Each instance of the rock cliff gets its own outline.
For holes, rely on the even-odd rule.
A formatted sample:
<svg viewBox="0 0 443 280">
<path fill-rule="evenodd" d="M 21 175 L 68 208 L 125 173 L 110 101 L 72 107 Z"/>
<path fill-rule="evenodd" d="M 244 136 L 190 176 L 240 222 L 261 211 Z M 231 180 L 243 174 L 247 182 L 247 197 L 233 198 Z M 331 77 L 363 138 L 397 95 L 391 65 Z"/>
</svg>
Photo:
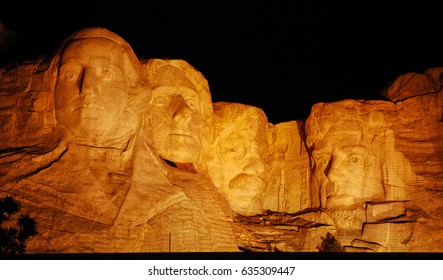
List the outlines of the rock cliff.
<svg viewBox="0 0 443 280">
<path fill-rule="evenodd" d="M 215 252 L 262 251 L 315 252 L 326 232 L 331 232 L 348 251 L 371 252 L 427 252 L 443 250 L 443 68 L 430 68 L 424 73 L 405 73 L 382 90 L 387 100 L 345 100 L 314 105 L 307 119 L 274 124 L 269 122 L 264 111 L 251 105 L 225 102 L 212 103 L 208 83 L 203 74 L 183 60 L 138 59 L 127 42 L 115 33 L 102 28 L 87 28 L 72 34 L 49 57 L 20 63 L 0 70 L 0 196 L 14 196 L 22 205 L 23 210 L 36 220 L 38 234 L 27 243 L 27 253 L 138 252 Z"/>
</svg>

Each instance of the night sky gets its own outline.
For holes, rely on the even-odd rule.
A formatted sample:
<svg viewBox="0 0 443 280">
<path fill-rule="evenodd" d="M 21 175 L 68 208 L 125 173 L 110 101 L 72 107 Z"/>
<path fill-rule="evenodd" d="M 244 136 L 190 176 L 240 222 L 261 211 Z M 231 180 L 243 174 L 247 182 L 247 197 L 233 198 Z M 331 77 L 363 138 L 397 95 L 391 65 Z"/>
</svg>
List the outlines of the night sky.
<svg viewBox="0 0 443 280">
<path fill-rule="evenodd" d="M 442 21 L 443 16 L 436 0 L 433 5 L 422 1 L 399 1 L 396 5 L 391 1 L 327 1 L 165 1 L 74 1 L 15 1 L 0 6 L 0 21 L 17 35 L 16 40 L 8 47 L 0 48 L 0 62 L 2 67 L 9 63 L 35 59 L 39 56 L 50 55 L 67 36 L 83 27 L 98 26 L 107 28 L 123 37 L 132 46 L 138 58 L 179 58 L 187 61 L 201 72 L 209 82 L 213 102 L 223 101 L 244 103 L 262 108 L 272 123 L 303 119 L 307 117 L 313 104 L 350 98 L 363 99 L 383 99 L 380 91 L 398 76 L 410 72 L 422 72 L 431 67 L 443 66 Z"/>
</svg>

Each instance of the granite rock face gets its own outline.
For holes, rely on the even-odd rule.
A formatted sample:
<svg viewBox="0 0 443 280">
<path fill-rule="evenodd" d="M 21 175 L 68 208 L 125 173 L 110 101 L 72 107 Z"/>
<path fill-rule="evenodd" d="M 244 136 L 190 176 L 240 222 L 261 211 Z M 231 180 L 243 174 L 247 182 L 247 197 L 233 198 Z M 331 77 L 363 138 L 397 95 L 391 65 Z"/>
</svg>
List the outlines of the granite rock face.
<svg viewBox="0 0 443 280">
<path fill-rule="evenodd" d="M 274 124 L 268 122 L 265 112 L 255 106 L 225 102 L 212 102 L 208 83 L 203 74 L 183 60 L 151 59 L 139 60 L 123 37 L 103 28 L 86 28 L 69 36 L 49 58 L 26 62 L 0 70 L 0 196 L 12 196 L 22 204 L 22 209 L 36 220 L 38 234 L 27 243 L 27 253 L 84 252 L 163 252 L 316 251 L 322 236 L 331 231 L 347 251 L 379 252 L 409 251 L 414 252 L 443 251 L 443 96 L 441 83 L 443 68 L 430 68 L 424 74 L 408 73 L 397 78 L 382 92 L 390 101 L 345 100 L 314 105 L 308 119 Z"/>
<path fill-rule="evenodd" d="M 199 72 L 184 61 L 171 61 L 181 66 L 169 71 L 171 82 L 176 76 L 184 81 L 187 76 L 200 78 L 195 86 L 184 93 L 178 85 L 170 84 L 173 91 L 159 99 L 154 93 L 157 88 L 147 83 L 154 76 L 147 76 L 142 65 L 126 42 L 116 34 L 100 27 L 81 30 L 65 40 L 54 54 L 46 61 L 38 61 L 7 70 L 2 70 L 1 83 L 2 106 L 1 115 L 1 194 L 16 197 L 37 222 L 39 234 L 28 243 L 27 251 L 33 253 L 68 252 L 165 252 L 238 251 L 230 221 L 234 213 L 206 173 L 197 169 L 202 169 L 200 157 L 189 157 L 191 149 L 185 149 L 189 139 L 194 149 L 205 151 L 203 137 L 210 137 L 212 133 L 203 133 L 205 114 L 212 114 L 212 104 L 209 93 L 200 98 L 198 91 L 207 83 Z M 179 159 L 164 153 L 164 141 L 176 140 Z M 161 124 L 170 123 L 165 131 L 171 135 L 158 138 L 151 136 Z M 192 119 L 200 120 L 202 125 L 193 127 Z M 164 118 L 159 118 L 164 108 Z M 192 86 L 194 78 L 187 82 Z"/>
<path fill-rule="evenodd" d="M 281 212 L 294 213 L 310 207 L 310 197 L 308 185 L 309 177 L 309 157 L 299 130 L 302 122 L 294 121 L 274 125 L 268 122 L 266 115 L 260 108 L 243 104 L 223 102 L 213 103 L 214 111 L 214 140 L 209 152 L 209 157 L 207 162 L 209 174 L 221 194 L 228 199 L 232 209 L 237 213 L 247 217 L 260 214 L 266 210 Z"/>
<path fill-rule="evenodd" d="M 316 183 L 310 186 L 318 193 L 318 198 L 314 202 L 327 214 L 331 216 L 336 228 L 338 237 L 347 246 L 349 251 L 361 250 L 390 251 L 441 251 L 442 229 L 442 170 L 443 149 L 442 96 L 440 79 L 443 68 L 428 69 L 424 75 L 411 73 L 398 77 L 385 91 L 385 96 L 393 101 L 367 101 L 347 100 L 326 104 L 315 104 L 306 123 L 307 142 L 314 160 L 313 175 Z"/>
</svg>

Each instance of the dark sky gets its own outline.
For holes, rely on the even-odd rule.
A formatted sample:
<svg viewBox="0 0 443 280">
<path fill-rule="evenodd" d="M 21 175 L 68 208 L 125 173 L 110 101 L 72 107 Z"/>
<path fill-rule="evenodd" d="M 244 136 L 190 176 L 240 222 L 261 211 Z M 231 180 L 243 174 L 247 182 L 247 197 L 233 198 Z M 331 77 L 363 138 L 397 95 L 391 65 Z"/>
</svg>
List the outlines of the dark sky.
<svg viewBox="0 0 443 280">
<path fill-rule="evenodd" d="M 210 85 L 213 102 L 219 101 L 238 102 L 261 107 L 265 112 L 270 122 L 275 123 L 306 118 L 313 104 L 349 98 L 366 99 L 383 99 L 379 91 L 399 75 L 409 72 L 422 72 L 430 67 L 443 66 L 442 15 L 436 1 L 432 4 L 425 1 L 398 1 L 398 5 L 388 0 L 376 2 L 367 0 L 351 1 L 266 1 L 138 1 L 15 1 L 0 6 L 0 21 L 17 34 L 17 42 L 9 48 L 0 51 L 0 64 L 34 59 L 41 55 L 50 55 L 65 37 L 84 27 L 95 26 L 105 27 L 118 34 L 128 41 L 139 58 L 183 58 L 203 73 Z"/>
</svg>

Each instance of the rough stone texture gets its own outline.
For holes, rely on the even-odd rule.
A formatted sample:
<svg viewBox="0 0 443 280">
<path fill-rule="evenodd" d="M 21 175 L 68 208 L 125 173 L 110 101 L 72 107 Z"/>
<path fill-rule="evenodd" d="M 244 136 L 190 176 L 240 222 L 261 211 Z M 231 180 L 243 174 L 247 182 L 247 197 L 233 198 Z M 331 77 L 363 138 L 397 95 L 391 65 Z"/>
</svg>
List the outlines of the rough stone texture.
<svg viewBox="0 0 443 280">
<path fill-rule="evenodd" d="M 268 182 L 265 194 L 266 200 L 265 199 L 264 209 L 277 212 L 296 213 L 307 209 L 311 207 L 311 194 L 309 189 L 310 181 L 309 157 L 304 140 L 303 129 L 304 121 L 291 121 L 273 125 L 271 131 L 272 135 L 271 142 L 272 151 L 271 153 L 270 178 Z"/>
<path fill-rule="evenodd" d="M 2 70 L 1 84 L 3 101 L 1 132 L 1 195 L 11 195 L 21 202 L 24 210 L 37 220 L 39 234 L 30 240 L 27 248 L 30 253 L 65 252 L 99 252 L 238 251 L 233 230 L 229 221 L 233 214 L 225 199 L 221 196 L 205 172 L 172 167 L 160 157 L 152 142 L 152 112 L 149 107 L 152 90 L 147 84 L 148 77 L 143 76 L 141 65 L 128 44 L 116 34 L 104 29 L 91 28 L 79 31 L 66 39 L 51 58 L 8 70 Z M 182 121 L 180 114 L 189 114 L 189 106 L 178 100 L 174 116 Z M 188 132 L 199 133 L 200 126 Z M 193 109 L 199 114 L 201 108 L 197 106 Z M 212 113 L 212 103 L 207 99 L 209 106 Z M 184 71 L 194 71 L 191 66 Z M 186 123 L 180 129 L 186 129 Z"/>
<path fill-rule="evenodd" d="M 265 194 L 265 188 L 269 177 L 268 172 L 270 163 L 268 159 L 269 145 L 268 140 L 271 128 L 264 113 L 261 109 L 243 104 L 219 102 L 214 104 L 214 132 L 216 137 L 210 149 L 208 161 L 208 171 L 219 192 L 225 196 L 234 211 L 240 214 L 249 216 L 261 213 L 263 209 L 263 200 L 266 199 Z"/>
<path fill-rule="evenodd" d="M 310 207 L 309 178 L 309 157 L 300 130 L 304 122 L 294 121 L 276 124 L 269 123 L 264 112 L 260 108 L 243 104 L 223 102 L 218 102 L 214 105 L 214 132 L 215 138 L 209 152 L 208 167 L 209 174 L 220 192 L 227 198 L 236 213 L 248 216 L 259 214 L 268 210 L 278 212 L 294 213 Z"/>
<path fill-rule="evenodd" d="M 389 84 L 381 93 L 390 100 L 394 102 L 403 101 L 411 97 L 421 95 L 425 95 L 431 93 L 438 93 L 441 89 L 443 67 L 428 68 L 424 73 L 407 73 L 399 77 Z"/>
<path fill-rule="evenodd" d="M 155 151 L 163 158 L 181 166 L 192 166 L 198 169 L 206 169 L 207 151 L 213 140 L 212 127 L 213 107 L 208 83 L 200 72 L 185 61 L 177 59 L 172 60 L 156 59 L 150 59 L 142 62 L 142 72 L 152 90 L 148 101 L 145 105 L 146 116 L 145 125 L 150 133 L 149 142 Z"/>
<path fill-rule="evenodd" d="M 366 101 L 346 100 L 327 104 L 321 103 L 314 106 L 306 125 L 307 141 L 315 160 L 314 175 L 317 182 L 310 187 L 318 190 L 322 211 L 331 215 L 338 230 L 338 238 L 351 252 L 356 250 L 354 240 L 361 240 L 382 246 L 389 251 L 441 251 L 442 227 L 442 171 L 443 149 L 442 96 L 440 78 L 443 68 L 436 68 L 427 70 L 425 75 L 410 73 L 397 78 L 385 91 L 385 95 L 395 101 Z M 340 230 L 359 229 L 353 236 L 346 234 L 340 235 Z M 358 244 L 358 248 L 367 248 Z M 422 234 L 427 231 L 425 239 Z"/>
<path fill-rule="evenodd" d="M 443 97 L 441 81 L 443 68 L 430 68 L 424 74 L 408 73 L 397 78 L 382 92 L 390 101 L 345 100 L 314 105 L 308 119 L 275 124 L 268 122 L 265 112 L 255 106 L 225 102 L 212 103 L 208 83 L 201 73 L 183 60 L 151 59 L 139 60 L 125 40 L 105 28 L 87 28 L 68 37 L 50 57 L 22 63 L 7 69 L 0 69 L 0 196 L 11 195 L 21 203 L 25 212 L 36 219 L 38 234 L 30 239 L 26 247 L 29 253 L 84 252 L 202 252 L 265 251 L 314 252 L 328 232 L 332 233 L 349 252 L 443 251 Z"/>
</svg>

